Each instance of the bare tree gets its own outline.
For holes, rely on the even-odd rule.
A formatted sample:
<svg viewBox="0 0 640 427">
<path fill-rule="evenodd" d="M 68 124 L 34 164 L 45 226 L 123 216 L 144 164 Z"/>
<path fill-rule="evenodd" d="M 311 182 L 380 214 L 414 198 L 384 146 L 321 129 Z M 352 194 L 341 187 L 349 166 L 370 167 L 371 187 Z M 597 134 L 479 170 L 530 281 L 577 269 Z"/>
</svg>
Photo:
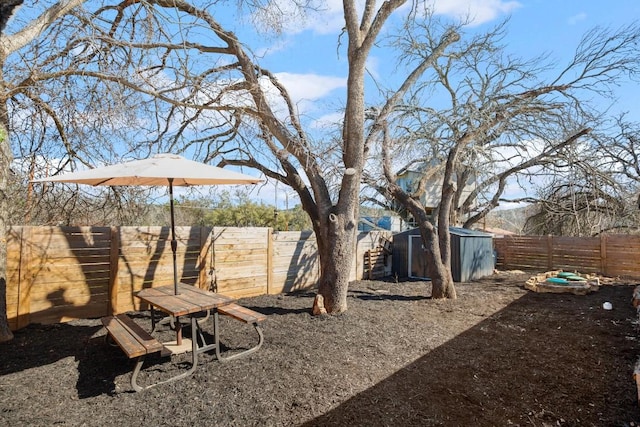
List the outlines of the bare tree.
<svg viewBox="0 0 640 427">
<path fill-rule="evenodd" d="M 634 196 L 636 208 L 640 209 L 640 123 L 628 121 L 624 114 L 614 120 L 616 121 L 608 132 L 604 132 L 597 136 L 597 141 L 594 145 L 594 155 L 597 155 L 605 165 L 601 167 L 614 175 L 614 179 L 621 184 L 629 196 Z"/>
<path fill-rule="evenodd" d="M 528 218 L 526 232 L 532 234 L 550 234 L 580 236 L 591 236 L 610 231 L 633 233 L 638 231 L 638 202 L 640 191 L 640 178 L 637 160 L 640 153 L 638 142 L 639 129 L 637 123 L 628 122 L 623 115 L 608 121 L 604 121 L 585 143 L 577 147 L 575 151 L 553 165 L 558 171 L 552 179 L 539 189 L 538 197 L 529 199 L 537 208 L 537 212 Z"/>
<path fill-rule="evenodd" d="M 198 4 L 180 0 L 161 0 L 83 3 L 79 0 L 50 4 L 34 20 L 15 23 L 21 29 L 2 39 L 1 65 L 6 77 L 2 80 L 2 105 L 8 108 L 4 117 L 9 126 L 13 146 L 20 150 L 20 158 L 31 158 L 36 154 L 48 159 L 60 159 L 46 174 L 83 164 L 88 167 L 100 163 L 110 163 L 122 157 L 142 157 L 154 151 L 191 152 L 203 162 L 223 158 L 222 165 L 231 164 L 253 168 L 295 189 L 317 235 L 322 270 L 318 290 L 329 313 L 340 313 L 347 309 L 346 297 L 357 227 L 360 183 L 367 148 L 364 136 L 364 85 L 366 60 L 386 21 L 406 1 L 392 0 L 381 4 L 368 0 L 359 6 L 348 0 L 343 3 L 347 57 L 349 62 L 348 86 L 341 135 L 337 145 L 312 140 L 304 129 L 291 96 L 273 73 L 261 68 L 246 46 L 211 15 L 218 3 Z M 312 2 L 294 2 L 299 11 Z M 263 2 L 240 2 L 249 6 L 263 6 Z M 20 120 L 29 114 L 33 120 Z M 24 131 L 13 132 L 22 125 Z M 339 162 L 326 162 L 331 157 Z"/>
<path fill-rule="evenodd" d="M 597 116 L 589 109 L 588 94 L 610 95 L 614 84 L 623 76 L 633 75 L 640 63 L 640 57 L 635 46 L 640 39 L 640 30 L 634 24 L 614 32 L 598 28 L 586 34 L 568 66 L 554 72 L 554 64 L 541 58 L 525 61 L 506 55 L 503 47 L 498 44 L 505 28 L 467 39 L 455 40 L 444 53 L 440 53 L 444 39 L 454 32 L 460 35 L 462 27 L 440 26 L 431 21 L 422 22 L 413 20 L 398 43 L 403 49 L 406 64 L 423 64 L 429 61 L 431 74 L 420 70 L 419 80 L 401 108 L 381 108 L 371 127 L 371 134 L 380 129 L 377 136 L 381 145 L 383 180 L 369 179 L 380 191 L 396 200 L 412 214 L 420 230 L 427 256 L 434 297 L 455 298 L 455 290 L 451 276 L 449 227 L 452 218 L 476 211 L 467 221 L 467 225 L 477 221 L 499 203 L 507 177 L 529 173 L 540 173 L 563 157 L 591 131 L 590 126 L 597 123 Z M 398 152 L 406 154 L 407 159 L 428 163 L 435 159 L 443 165 L 441 193 L 434 224 L 416 194 L 399 187 L 396 177 Z M 472 175 L 476 178 L 476 189 L 463 201 L 461 189 Z M 430 107 L 430 100 L 435 94 L 446 95 L 448 100 L 446 107 Z M 425 174 L 417 189 L 419 193 L 428 178 Z M 484 207 L 477 203 L 483 193 L 486 201 Z M 404 85 L 413 83 L 408 78 Z"/>
<path fill-rule="evenodd" d="M 0 193 L 0 241 L 4 243 L 0 244 L 0 342 L 11 340 L 13 335 L 9 328 L 8 323 L 6 305 L 6 289 L 7 277 L 6 264 L 7 254 L 6 249 L 9 196 L 6 191 L 9 182 L 10 166 L 12 158 L 9 142 L 9 124 L 7 104 L 8 95 L 5 90 L 3 65 L 6 57 L 22 42 L 23 37 L 19 37 L 12 43 L 10 39 L 8 44 L 4 33 L 7 24 L 16 10 L 23 2 L 18 0 L 13 0 L 0 5 Z M 32 31 L 38 31 L 39 22 L 35 22 Z"/>
</svg>

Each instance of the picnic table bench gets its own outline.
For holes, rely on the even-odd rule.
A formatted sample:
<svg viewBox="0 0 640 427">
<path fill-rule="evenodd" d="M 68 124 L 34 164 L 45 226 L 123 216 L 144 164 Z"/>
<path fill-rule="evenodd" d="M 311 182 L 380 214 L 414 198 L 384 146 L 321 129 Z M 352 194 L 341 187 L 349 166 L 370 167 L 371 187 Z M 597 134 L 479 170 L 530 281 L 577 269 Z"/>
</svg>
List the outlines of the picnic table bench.
<svg viewBox="0 0 640 427">
<path fill-rule="evenodd" d="M 109 338 L 122 349 L 129 359 L 137 358 L 136 364 L 131 377 L 131 385 L 135 391 L 140 391 L 161 384 L 179 379 L 191 374 L 191 371 L 174 376 L 168 379 L 145 386 L 138 385 L 137 379 L 147 355 L 158 353 L 162 356 L 168 356 L 170 354 L 161 342 L 154 338 L 135 322 L 135 321 L 125 314 L 118 314 L 120 315 L 103 317 L 101 320 L 107 331 L 105 338 L 109 343 Z"/>
<path fill-rule="evenodd" d="M 181 336 L 181 316 L 189 318 L 191 326 L 191 343 L 192 361 L 191 366 L 187 371 L 165 380 L 145 386 L 138 385 L 137 379 L 147 355 L 159 353 L 163 356 L 172 353 L 170 347 L 179 341 L 163 344 L 144 330 L 132 319 L 125 314 L 103 317 L 102 322 L 108 333 L 105 339 L 114 341 L 130 359 L 136 358 L 137 360 L 131 379 L 131 384 L 135 391 L 140 391 L 161 384 L 191 375 L 197 367 L 199 353 L 214 350 L 217 359 L 224 362 L 248 355 L 258 350 L 264 342 L 264 338 L 260 323 L 267 319 L 265 315 L 234 303 L 232 298 L 200 289 L 179 283 L 179 293 L 175 294 L 173 288 L 165 286 L 144 289 L 136 295 L 151 306 L 152 333 L 156 325 L 154 311 L 155 306 L 169 315 L 169 319 Z M 258 334 L 258 343 L 254 346 L 229 356 L 222 356 L 220 349 L 220 338 L 218 317 L 219 313 L 253 326 Z M 208 343 L 200 325 L 213 314 L 214 343 Z M 205 319 L 196 317 L 201 313 L 206 313 Z"/>
<path fill-rule="evenodd" d="M 257 332 L 259 337 L 258 342 L 255 346 L 234 355 L 223 357 L 220 351 L 219 340 L 218 321 L 214 322 L 214 335 L 216 342 L 216 356 L 219 360 L 224 362 L 248 355 L 257 351 L 262 345 L 264 341 L 264 337 L 260 323 L 266 319 L 266 315 L 234 303 L 230 303 L 219 307 L 214 315 L 221 314 L 231 317 L 239 321 L 252 325 Z"/>
</svg>

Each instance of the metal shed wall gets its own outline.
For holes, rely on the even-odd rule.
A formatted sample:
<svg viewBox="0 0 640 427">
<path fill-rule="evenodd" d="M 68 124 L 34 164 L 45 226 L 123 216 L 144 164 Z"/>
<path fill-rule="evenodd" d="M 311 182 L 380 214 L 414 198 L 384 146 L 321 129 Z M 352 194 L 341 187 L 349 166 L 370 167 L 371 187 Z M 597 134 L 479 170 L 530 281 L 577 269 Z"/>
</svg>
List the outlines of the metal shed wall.
<svg viewBox="0 0 640 427">
<path fill-rule="evenodd" d="M 492 274 L 495 264 L 493 250 L 493 236 L 488 233 L 456 227 L 450 227 L 451 238 L 452 262 L 451 268 L 454 281 L 462 282 L 479 278 Z M 410 252 L 414 258 L 419 255 L 416 245 L 410 250 L 411 236 L 420 236 L 418 228 L 395 234 L 393 238 L 393 274 L 400 279 L 410 277 L 409 264 Z"/>
<path fill-rule="evenodd" d="M 450 227 L 451 239 L 451 265 L 453 278 L 455 282 L 463 282 L 484 277 L 493 273 L 495 265 L 493 250 L 493 235 L 478 231 L 455 227 Z"/>
<path fill-rule="evenodd" d="M 409 235 L 419 235 L 419 229 L 412 229 L 399 233 L 393 235 L 392 269 L 394 277 L 403 279 L 409 277 L 408 265 L 409 259 Z"/>
</svg>

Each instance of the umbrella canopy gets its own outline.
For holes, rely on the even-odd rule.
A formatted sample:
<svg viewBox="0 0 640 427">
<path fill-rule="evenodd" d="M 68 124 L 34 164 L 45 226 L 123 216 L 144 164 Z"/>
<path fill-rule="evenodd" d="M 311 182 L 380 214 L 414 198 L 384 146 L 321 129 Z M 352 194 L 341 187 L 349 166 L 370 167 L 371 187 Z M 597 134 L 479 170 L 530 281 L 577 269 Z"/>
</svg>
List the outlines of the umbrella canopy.
<svg viewBox="0 0 640 427">
<path fill-rule="evenodd" d="M 160 154 L 147 159 L 133 161 L 103 167 L 33 180 L 33 182 L 60 182 L 85 184 L 95 186 L 169 186 L 171 217 L 171 244 L 173 259 L 174 291 L 178 294 L 178 287 L 176 257 L 177 244 L 175 234 L 173 187 L 178 186 L 237 184 L 255 184 L 261 182 L 258 178 L 193 161 L 177 155 L 169 154 Z"/>
<path fill-rule="evenodd" d="M 164 185 L 181 186 L 233 184 L 256 184 L 262 180 L 254 177 L 193 161 L 177 155 L 169 154 L 160 154 L 147 159 L 138 160 L 55 176 L 35 180 L 32 182 L 57 182 L 78 183 L 96 186 L 127 186 L 131 185 L 146 186 L 160 186 Z"/>
</svg>

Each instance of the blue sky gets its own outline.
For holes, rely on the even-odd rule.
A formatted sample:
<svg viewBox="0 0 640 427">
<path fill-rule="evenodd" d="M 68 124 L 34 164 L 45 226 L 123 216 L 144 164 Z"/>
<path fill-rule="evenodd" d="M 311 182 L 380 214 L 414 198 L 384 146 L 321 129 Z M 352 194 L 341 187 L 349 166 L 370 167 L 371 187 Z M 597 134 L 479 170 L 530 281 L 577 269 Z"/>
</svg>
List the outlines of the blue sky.
<svg viewBox="0 0 640 427">
<path fill-rule="evenodd" d="M 595 26 L 610 27 L 616 29 L 640 18 L 640 3 L 636 0 L 614 0 L 610 2 L 599 0 L 580 1 L 576 0 L 435 0 L 433 4 L 437 13 L 444 18 L 454 18 L 468 15 L 477 17 L 468 31 L 481 31 L 489 29 L 505 18 L 510 18 L 506 40 L 508 50 L 525 58 L 531 58 L 547 52 L 560 64 L 566 63 L 570 58 L 582 35 Z M 246 17 L 215 14 L 216 18 L 233 27 L 238 37 L 248 45 L 253 52 L 261 56 L 260 64 L 278 75 L 295 99 L 302 100 L 304 106 L 318 118 L 320 110 L 325 111 L 343 96 L 347 70 L 344 49 L 338 50 L 338 36 L 343 24 L 341 0 L 330 0 L 325 2 L 327 10 L 308 17 L 306 21 L 294 20 L 280 36 L 269 37 L 262 34 L 258 36 L 251 32 Z M 369 62 L 369 71 L 383 81 L 389 81 L 394 74 L 395 62 L 388 51 L 378 50 L 373 52 Z M 622 98 L 620 108 L 630 110 L 635 108 L 636 85 L 632 84 L 620 92 Z"/>
<path fill-rule="evenodd" d="M 252 30 L 251 17 L 240 15 L 235 2 L 214 2 L 210 11 L 226 28 L 235 32 L 240 40 L 260 58 L 260 65 L 276 74 L 289 91 L 301 111 L 312 123 L 338 119 L 346 88 L 347 64 L 344 47 L 338 48 L 340 31 L 344 24 L 342 12 L 342 0 L 318 0 L 326 6 L 323 11 L 307 16 L 305 20 L 295 17 L 287 22 L 281 35 L 259 34 Z M 475 18 L 467 31 L 485 31 L 509 17 L 505 43 L 509 52 L 525 58 L 532 58 L 547 52 L 559 65 L 568 62 L 581 37 L 589 30 L 597 26 L 609 27 L 615 29 L 627 25 L 640 18 L 640 1 L 636 0 L 507 0 L 431 0 L 437 16 L 453 19 L 468 16 Z M 396 64 L 392 52 L 378 49 L 373 51 L 368 63 L 368 70 L 388 87 L 392 87 Z M 636 107 L 640 92 L 636 83 L 630 82 L 619 89 L 619 100 L 614 107 L 619 111 L 630 111 L 630 118 L 640 121 L 640 110 Z M 255 197 L 271 205 L 275 200 L 280 208 L 284 208 L 287 190 L 280 186 L 277 197 L 273 185 L 265 185 Z M 297 202 L 289 190 L 289 207 Z M 278 0 L 281 6 L 290 0 Z"/>
<path fill-rule="evenodd" d="M 570 60 L 582 36 L 591 29 L 598 26 L 616 29 L 630 24 L 640 17 L 640 3 L 636 0 L 614 0 L 610 2 L 599 0 L 519 0 L 435 0 L 433 4 L 437 14 L 444 18 L 471 16 L 476 18 L 467 31 L 485 31 L 509 17 L 505 43 L 509 52 L 524 58 L 533 58 L 546 53 L 561 67 Z M 298 103 L 305 115 L 320 121 L 337 117 L 335 112 L 344 96 L 347 71 L 344 49 L 338 50 L 338 36 L 343 25 L 342 0 L 328 0 L 326 11 L 312 16 L 302 23 L 298 18 L 279 36 L 268 37 L 250 32 L 246 17 L 216 14 L 216 18 L 233 27 L 240 40 L 244 41 L 250 49 L 261 57 L 260 64 L 278 76 Z M 640 121 L 640 112 L 636 106 L 640 95 L 638 84 L 629 81 L 620 88 L 614 108 L 617 112 L 628 111 L 630 118 Z M 383 82 L 391 82 L 394 76 L 395 62 L 390 51 L 376 50 L 372 54 L 368 64 L 370 72 Z M 268 203 L 274 203 L 273 190 L 267 187 L 260 191 L 259 197 Z M 284 194 L 281 187 L 278 205 L 283 206 Z M 608 101 L 602 108 L 609 107 Z"/>
</svg>

